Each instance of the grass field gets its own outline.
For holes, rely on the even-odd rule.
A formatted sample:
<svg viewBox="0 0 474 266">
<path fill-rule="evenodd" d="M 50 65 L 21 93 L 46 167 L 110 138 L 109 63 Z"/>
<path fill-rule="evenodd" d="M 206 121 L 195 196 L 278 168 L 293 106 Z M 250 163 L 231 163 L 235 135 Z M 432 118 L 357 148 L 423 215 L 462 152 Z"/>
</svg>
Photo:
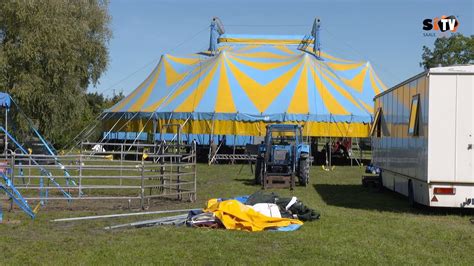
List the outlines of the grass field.
<svg viewBox="0 0 474 266">
<path fill-rule="evenodd" d="M 112 210 L 98 211 L 59 210 L 48 206 L 42 209 L 34 221 L 30 220 L 18 210 L 11 213 L 5 212 L 4 219 L 19 220 L 19 223 L 0 224 L 0 264 L 157 264 L 272 264 L 388 264 L 472 264 L 474 257 L 474 226 L 468 220 L 474 213 L 457 210 L 410 209 L 405 198 L 389 191 L 377 192 L 360 185 L 361 168 L 338 167 L 332 172 L 325 172 L 319 167 L 312 167 L 311 172 L 311 184 L 307 187 L 297 187 L 292 193 L 288 190 L 276 190 L 281 195 L 295 195 L 308 205 L 322 213 L 319 221 L 305 223 L 301 229 L 295 232 L 263 232 L 253 233 L 221 230 L 195 229 L 183 227 L 156 227 L 115 231 L 104 231 L 103 226 L 135 220 L 152 219 L 151 215 L 132 219 L 114 219 L 65 223 L 51 223 L 49 219 L 94 214 L 116 213 Z M 167 202 L 166 208 L 172 209 L 202 206 L 206 199 L 213 197 L 227 197 L 252 193 L 260 188 L 251 185 L 251 174 L 247 166 L 239 176 L 240 165 L 222 165 L 216 166 L 198 165 L 198 203 Z M 163 209 L 162 204 L 154 209 Z"/>
</svg>

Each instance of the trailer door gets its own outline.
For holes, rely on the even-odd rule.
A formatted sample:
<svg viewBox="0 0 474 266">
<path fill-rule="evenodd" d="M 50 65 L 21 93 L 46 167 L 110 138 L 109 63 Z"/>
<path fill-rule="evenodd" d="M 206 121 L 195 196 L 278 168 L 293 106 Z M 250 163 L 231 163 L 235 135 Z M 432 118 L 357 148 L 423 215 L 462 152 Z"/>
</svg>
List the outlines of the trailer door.
<svg viewBox="0 0 474 266">
<path fill-rule="evenodd" d="M 473 149 L 472 145 L 473 121 L 473 106 L 472 108 L 473 101 L 474 75 L 457 75 L 456 106 L 456 148 L 455 146 L 456 154 L 456 164 L 455 171 L 456 181 L 467 182 L 474 182 L 473 173 Z"/>
</svg>

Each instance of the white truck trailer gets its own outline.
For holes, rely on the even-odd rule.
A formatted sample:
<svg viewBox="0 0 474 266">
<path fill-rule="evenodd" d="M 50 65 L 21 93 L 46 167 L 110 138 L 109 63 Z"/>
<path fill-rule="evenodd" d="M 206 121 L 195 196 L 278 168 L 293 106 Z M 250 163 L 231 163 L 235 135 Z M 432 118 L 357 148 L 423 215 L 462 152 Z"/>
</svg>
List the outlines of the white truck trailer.
<svg viewBox="0 0 474 266">
<path fill-rule="evenodd" d="M 373 150 L 373 165 L 382 169 L 381 178 L 384 187 L 407 196 L 410 202 L 435 207 L 451 207 L 474 208 L 473 146 L 472 148 L 474 88 L 474 65 L 457 66 L 433 68 L 413 77 L 374 97 L 375 107 L 374 123 L 371 131 Z"/>
</svg>

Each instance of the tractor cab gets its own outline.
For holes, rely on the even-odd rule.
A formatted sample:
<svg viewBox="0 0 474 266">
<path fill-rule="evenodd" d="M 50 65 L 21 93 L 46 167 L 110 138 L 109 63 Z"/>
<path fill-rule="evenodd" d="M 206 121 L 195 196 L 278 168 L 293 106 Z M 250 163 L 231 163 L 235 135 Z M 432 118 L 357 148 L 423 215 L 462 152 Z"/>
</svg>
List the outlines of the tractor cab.
<svg viewBox="0 0 474 266">
<path fill-rule="evenodd" d="M 306 185 L 309 180 L 309 163 L 310 145 L 303 143 L 302 132 L 302 128 L 300 125 L 288 124 L 272 124 L 267 126 L 266 136 L 264 141 L 259 147 L 259 154 L 257 158 L 255 180 L 257 184 L 261 184 L 263 188 L 272 187 L 284 187 L 289 186 L 293 188 L 295 181 L 295 176 L 297 176 L 301 185 Z"/>
</svg>

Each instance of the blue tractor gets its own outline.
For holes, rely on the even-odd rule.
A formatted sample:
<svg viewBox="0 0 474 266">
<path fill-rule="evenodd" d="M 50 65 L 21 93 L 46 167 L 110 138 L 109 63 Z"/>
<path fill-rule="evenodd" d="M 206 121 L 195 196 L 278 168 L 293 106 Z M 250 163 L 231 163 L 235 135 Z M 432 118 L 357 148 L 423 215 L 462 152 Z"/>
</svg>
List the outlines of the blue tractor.
<svg viewBox="0 0 474 266">
<path fill-rule="evenodd" d="M 309 183 L 310 145 L 303 143 L 302 132 L 302 128 L 300 125 L 288 124 L 271 124 L 267 126 L 265 139 L 259 147 L 259 152 L 256 163 L 255 176 L 255 183 L 262 185 L 263 189 L 274 187 L 290 187 L 292 190 L 296 183 L 295 178 L 298 177 L 299 184 L 305 186 Z"/>
</svg>

